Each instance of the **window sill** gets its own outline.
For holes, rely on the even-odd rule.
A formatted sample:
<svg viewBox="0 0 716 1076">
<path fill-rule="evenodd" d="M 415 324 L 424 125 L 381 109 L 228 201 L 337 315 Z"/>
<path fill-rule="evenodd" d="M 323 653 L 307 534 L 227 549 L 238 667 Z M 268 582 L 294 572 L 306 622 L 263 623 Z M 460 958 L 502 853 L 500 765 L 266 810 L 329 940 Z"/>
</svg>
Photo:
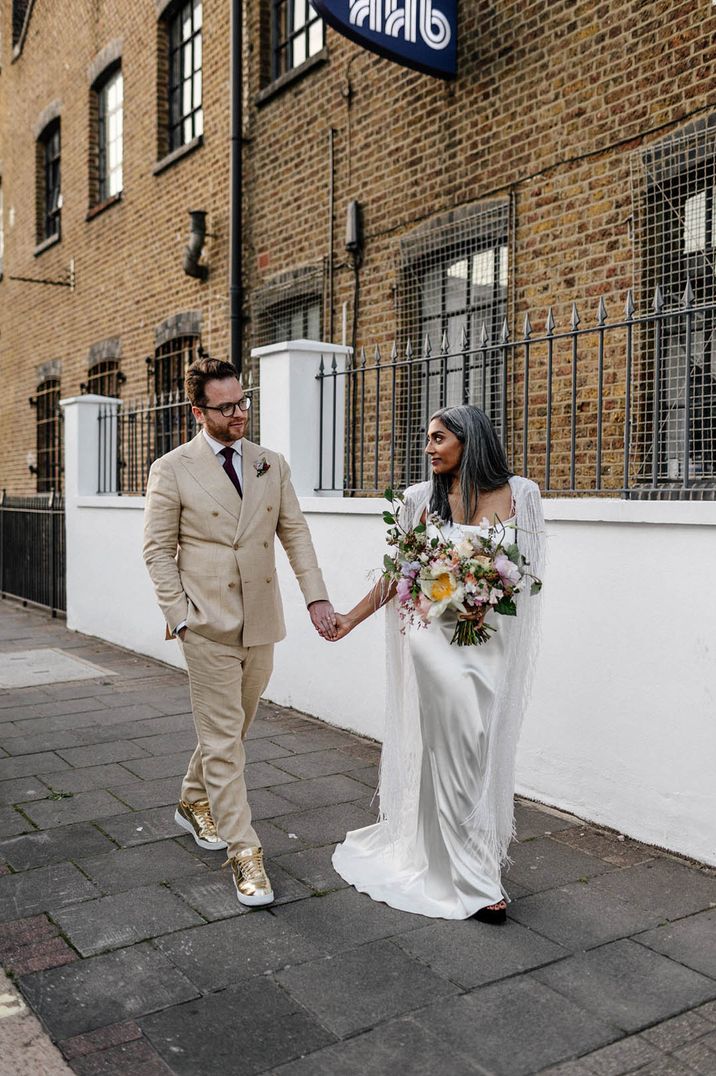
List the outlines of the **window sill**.
<svg viewBox="0 0 716 1076">
<path fill-rule="evenodd" d="M 42 254 L 47 250 L 59 243 L 61 240 L 61 233 L 58 232 L 56 235 L 48 237 L 36 246 L 33 253 L 34 257 L 36 257 Z"/>
<path fill-rule="evenodd" d="M 104 212 L 111 207 L 122 201 L 122 191 L 91 207 L 86 214 L 86 221 L 90 221 Z"/>
<path fill-rule="evenodd" d="M 315 69 L 325 64 L 329 58 L 328 48 L 324 47 L 321 51 L 310 57 L 300 65 L 285 73 L 268 85 L 255 96 L 255 103 L 257 107 L 261 107 Z"/>
<path fill-rule="evenodd" d="M 155 176 L 160 174 L 172 166 L 179 161 L 190 155 L 197 149 L 202 146 L 204 141 L 203 135 L 199 135 L 191 141 L 183 145 L 178 147 L 160 160 L 154 167 L 152 171 Z"/>
</svg>

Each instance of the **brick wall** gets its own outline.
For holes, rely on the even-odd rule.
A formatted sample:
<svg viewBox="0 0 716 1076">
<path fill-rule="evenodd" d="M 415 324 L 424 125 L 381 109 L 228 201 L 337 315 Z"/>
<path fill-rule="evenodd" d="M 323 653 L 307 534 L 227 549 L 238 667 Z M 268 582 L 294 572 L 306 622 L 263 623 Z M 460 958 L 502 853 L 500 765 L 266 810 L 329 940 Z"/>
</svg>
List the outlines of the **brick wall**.
<svg viewBox="0 0 716 1076">
<path fill-rule="evenodd" d="M 247 0 L 244 204 L 246 296 L 291 270 L 320 264 L 329 254 L 329 132 L 333 130 L 334 325 L 339 335 L 342 303 L 348 304 L 348 332 L 352 331 L 354 275 L 342 245 L 346 206 L 354 198 L 362 204 L 365 236 L 357 341 L 389 347 L 397 327 L 398 252 L 401 236 L 451 209 L 502 195 L 512 197 L 508 310 L 513 332 L 528 309 L 540 329 L 550 303 L 559 324 L 566 325 L 573 299 L 593 321 L 599 294 L 615 312 L 634 280 L 630 162 L 634 151 L 715 110 L 716 9 L 706 0 L 553 0 L 461 3 L 458 81 L 449 84 L 391 65 L 327 30 L 327 58 L 267 97 L 270 62 L 266 0 Z M 204 0 L 204 145 L 157 175 L 157 30 L 154 5 L 134 0 L 57 0 L 51 5 L 35 5 L 21 56 L 11 63 L 11 10 L 4 4 L 0 85 L 0 157 L 5 205 L 5 277 L 0 284 L 0 485 L 17 492 L 34 488 L 26 458 L 34 449 L 34 416 L 27 404 L 41 362 L 61 360 L 63 396 L 78 393 L 93 343 L 120 337 L 125 399 L 143 393 L 158 324 L 185 311 L 201 312 L 203 345 L 221 356 L 228 348 L 229 118 L 229 5 L 227 0 Z M 122 200 L 89 221 L 89 70 L 99 51 L 120 38 L 125 100 L 124 187 Z M 39 116 L 55 100 L 62 110 L 62 241 L 35 258 L 35 138 Z M 202 284 L 181 271 L 190 209 L 207 209 L 209 280 Z M 71 259 L 75 258 L 76 290 L 15 283 L 9 274 L 59 278 Z"/>
</svg>

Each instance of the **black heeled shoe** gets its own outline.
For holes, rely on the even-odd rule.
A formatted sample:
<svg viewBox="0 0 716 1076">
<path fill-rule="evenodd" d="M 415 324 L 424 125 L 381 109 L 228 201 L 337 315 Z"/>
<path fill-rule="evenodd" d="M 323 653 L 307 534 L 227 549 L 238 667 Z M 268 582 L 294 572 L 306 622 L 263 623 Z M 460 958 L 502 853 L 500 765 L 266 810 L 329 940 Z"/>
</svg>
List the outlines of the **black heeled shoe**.
<svg viewBox="0 0 716 1076">
<path fill-rule="evenodd" d="M 478 921 L 495 925 L 504 924 L 506 921 L 506 906 L 501 908 L 485 907 L 477 911 L 473 917 Z"/>
</svg>

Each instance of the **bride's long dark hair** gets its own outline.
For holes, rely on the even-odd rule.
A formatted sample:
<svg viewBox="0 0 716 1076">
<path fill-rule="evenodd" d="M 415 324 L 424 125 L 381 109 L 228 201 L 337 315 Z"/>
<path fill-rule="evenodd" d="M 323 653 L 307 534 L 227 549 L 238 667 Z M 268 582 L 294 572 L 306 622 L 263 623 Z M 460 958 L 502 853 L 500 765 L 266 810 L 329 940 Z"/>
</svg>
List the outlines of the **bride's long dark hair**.
<svg viewBox="0 0 716 1076">
<path fill-rule="evenodd" d="M 432 415 L 430 421 L 437 420 L 462 443 L 463 447 L 459 476 L 461 494 L 466 522 L 474 518 L 478 508 L 480 490 L 489 491 L 503 486 L 513 474 L 509 467 L 505 452 L 490 418 L 481 408 L 471 405 L 441 408 Z M 446 522 L 452 522 L 452 513 L 448 497 L 452 479 L 450 475 L 433 474 L 430 510 Z"/>
</svg>

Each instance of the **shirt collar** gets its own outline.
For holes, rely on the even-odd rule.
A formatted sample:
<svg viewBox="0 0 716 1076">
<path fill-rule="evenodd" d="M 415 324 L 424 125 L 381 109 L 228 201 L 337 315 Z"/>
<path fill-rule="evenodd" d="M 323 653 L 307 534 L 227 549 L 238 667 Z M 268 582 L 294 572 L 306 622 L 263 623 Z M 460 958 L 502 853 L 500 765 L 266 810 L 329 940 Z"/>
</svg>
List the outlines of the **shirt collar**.
<svg viewBox="0 0 716 1076">
<path fill-rule="evenodd" d="M 209 435 L 204 428 L 202 429 L 202 433 L 207 442 L 212 449 L 214 453 L 218 455 L 226 446 Z M 242 439 L 237 439 L 232 446 L 233 450 L 242 456 Z"/>
</svg>

